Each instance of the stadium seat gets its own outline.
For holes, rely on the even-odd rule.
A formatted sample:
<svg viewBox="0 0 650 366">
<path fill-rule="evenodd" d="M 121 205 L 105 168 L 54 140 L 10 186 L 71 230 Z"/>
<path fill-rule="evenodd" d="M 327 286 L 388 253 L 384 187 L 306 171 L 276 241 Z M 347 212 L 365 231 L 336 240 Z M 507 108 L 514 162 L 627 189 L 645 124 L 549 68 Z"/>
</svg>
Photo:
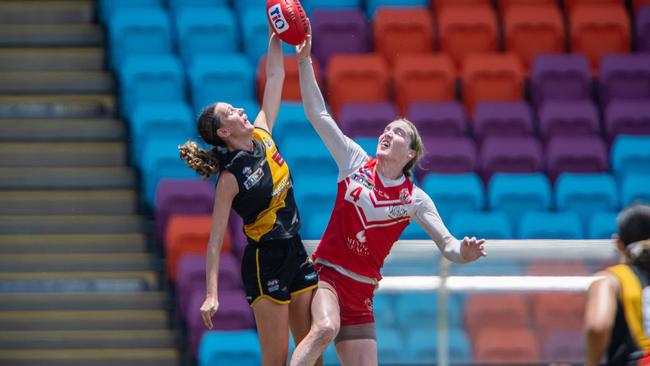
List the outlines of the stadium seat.
<svg viewBox="0 0 650 366">
<path fill-rule="evenodd" d="M 583 173 L 591 173 L 606 172 L 608 169 L 608 162 L 607 149 L 602 139 L 598 136 L 556 136 L 551 138 L 547 146 L 546 158 L 549 177 L 553 180 L 560 174 L 564 172 Z"/>
<path fill-rule="evenodd" d="M 528 324 L 530 317 L 530 312 L 527 299 L 524 294 L 516 293 L 487 293 L 485 294 L 472 294 L 468 295 L 465 308 L 465 328 L 473 343 L 475 356 L 478 344 L 476 343 L 478 334 L 487 329 L 497 329 L 502 332 L 512 328 L 524 327 Z"/>
<path fill-rule="evenodd" d="M 199 179 L 186 180 L 168 179 L 162 179 L 159 184 L 155 194 L 154 214 L 156 225 L 156 237 L 162 243 L 168 222 L 171 215 L 211 215 L 214 202 L 215 186 L 210 181 Z"/>
<path fill-rule="evenodd" d="M 240 261 L 243 259 L 245 248 L 248 243 L 248 241 L 243 231 L 243 221 L 241 217 L 232 209 L 231 210 L 228 221 L 228 229 L 231 235 L 231 239 L 232 251 Z"/>
<path fill-rule="evenodd" d="M 540 54 L 535 57 L 531 67 L 531 94 L 534 105 L 539 106 L 544 102 L 550 100 L 560 100 L 564 101 L 575 100 L 591 99 L 592 87 L 592 82 L 589 65 L 585 56 L 581 54 Z"/>
<path fill-rule="evenodd" d="M 222 54 L 235 53 L 239 51 L 239 33 L 237 20 L 233 11 L 229 7 L 224 6 L 220 7 L 189 7 L 179 10 L 176 17 L 175 26 L 181 58 L 185 65 L 190 65 L 195 56 L 218 56 Z"/>
<path fill-rule="evenodd" d="M 565 33 L 562 15 L 556 4 L 534 5 L 519 5 L 509 5 L 504 14 L 505 50 L 517 54 L 520 58 L 525 69 L 528 70 L 537 54 L 546 53 L 562 53 L 565 49 Z"/>
<path fill-rule="evenodd" d="M 306 240 L 320 240 L 329 222 L 331 215 L 331 210 L 328 211 L 321 210 L 314 212 L 303 212 L 302 220 L 302 224 L 300 232 L 302 238 Z"/>
<path fill-rule="evenodd" d="M 586 353 L 585 346 L 586 342 L 585 335 L 583 330 L 575 330 L 571 331 L 555 331 L 549 332 L 543 340 L 542 345 L 542 360 L 549 362 L 553 362 L 560 361 L 574 364 L 578 364 L 584 361 L 584 357 Z"/>
<path fill-rule="evenodd" d="M 235 1 L 230 1 L 235 11 L 240 14 L 247 12 L 257 12 L 261 14 L 265 14 L 265 3 L 261 2 L 257 0 L 237 0 Z M 241 24 L 246 24 L 245 22 Z"/>
<path fill-rule="evenodd" d="M 630 173 L 646 173 L 650 172 L 650 136 L 627 136 L 623 135 L 616 138 L 612 146 L 610 158 L 613 172 L 618 178 Z"/>
<path fill-rule="evenodd" d="M 322 9 L 318 8 L 310 17 L 310 21 L 312 32 L 318 41 L 313 44 L 312 48 L 312 52 L 315 57 L 323 67 L 327 66 L 332 55 L 344 53 L 365 53 L 370 51 L 370 30 L 366 20 L 360 9 Z"/>
<path fill-rule="evenodd" d="M 312 126 L 305 115 L 302 103 L 288 102 L 283 102 L 280 106 L 278 116 L 272 130 L 272 135 L 281 153 L 290 148 L 285 142 L 293 140 L 298 142 L 302 136 L 311 135 L 315 134 L 314 128 Z"/>
<path fill-rule="evenodd" d="M 200 56 L 193 59 L 188 69 L 188 76 L 193 103 L 196 109 L 217 101 L 221 101 L 229 103 L 236 107 L 240 107 L 241 102 L 255 102 L 255 91 L 254 80 L 255 70 L 244 56 L 240 54 L 224 54 L 219 56 Z M 246 111 L 251 121 L 255 119 L 255 114 L 250 111 Z"/>
<path fill-rule="evenodd" d="M 509 53 L 501 54 L 496 54 L 469 55 L 465 60 L 462 73 L 463 97 L 467 110 L 471 112 L 478 101 L 517 101 L 523 99 L 523 93 L 524 73 L 520 62 L 517 56 Z"/>
<path fill-rule="evenodd" d="M 282 156 L 289 165 L 293 174 L 325 174 L 330 173 L 338 176 L 338 169 L 330 153 L 316 132 L 312 130 L 310 133 L 299 136 L 291 135 L 284 139 L 284 145 L 282 148 Z"/>
<path fill-rule="evenodd" d="M 408 226 L 405 229 L 400 236 L 400 240 L 429 240 L 430 238 L 429 234 L 419 225 L 414 221 L 412 220 Z"/>
<path fill-rule="evenodd" d="M 448 55 L 444 54 L 431 54 L 429 55 L 400 55 L 396 58 L 393 70 L 393 76 L 395 87 L 395 99 L 402 114 L 406 113 L 411 103 L 416 102 L 443 102 L 455 100 L 456 78 L 456 73 L 454 65 Z"/>
<path fill-rule="evenodd" d="M 558 212 L 529 212 L 525 213 L 521 219 L 517 236 L 521 239 L 583 239 L 583 228 L 578 215 L 576 213 L 568 211 Z"/>
<path fill-rule="evenodd" d="M 645 7 L 650 6 L 650 0 L 632 0 L 632 9 L 637 17 L 642 9 Z"/>
<path fill-rule="evenodd" d="M 342 104 L 346 102 L 382 102 L 388 100 L 388 88 L 389 76 L 387 66 L 385 61 L 379 54 L 366 54 L 364 55 L 337 55 L 332 57 L 329 63 L 327 75 L 329 102 L 335 115 L 340 113 Z"/>
<path fill-rule="evenodd" d="M 162 0 L 98 0 L 98 12 L 99 20 L 103 23 L 108 23 L 111 21 L 114 11 L 118 9 L 122 9 L 126 8 L 129 9 L 136 8 L 134 9 L 143 8 L 160 8 L 164 5 Z"/>
<path fill-rule="evenodd" d="M 387 329 L 395 328 L 398 317 L 395 311 L 395 299 L 399 296 L 398 294 L 382 293 L 379 292 L 374 294 L 373 301 L 373 312 L 377 328 Z"/>
<path fill-rule="evenodd" d="M 550 5 L 557 6 L 557 0 L 498 0 L 498 7 L 501 14 L 505 14 L 511 7 L 515 7 L 528 6 L 535 7 L 546 6 Z"/>
<path fill-rule="evenodd" d="M 373 19 L 376 15 L 377 10 L 381 8 L 389 7 L 402 8 L 408 8 L 419 7 L 423 8 L 429 5 L 429 0 L 365 0 L 366 12 L 368 19 Z"/>
<path fill-rule="evenodd" d="M 110 66 L 114 69 L 118 69 L 126 56 L 148 55 L 158 57 L 162 55 L 168 55 L 173 53 L 170 22 L 167 13 L 162 7 L 151 7 L 135 8 L 127 7 L 114 10 L 108 25 L 108 39 L 111 51 L 110 56 Z"/>
<path fill-rule="evenodd" d="M 409 362 L 405 362 L 401 364 L 419 363 L 432 364 L 436 364 L 438 355 L 438 334 L 434 328 L 427 329 L 409 330 L 406 346 L 403 352 L 407 354 Z M 456 363 L 466 362 L 471 361 L 471 351 L 467 337 L 464 331 L 458 328 L 452 328 L 448 330 L 448 349 L 449 361 Z"/>
<path fill-rule="evenodd" d="M 628 16 L 622 4 L 613 4 L 609 5 L 597 6 L 577 5 L 569 14 L 572 52 L 580 53 L 584 53 L 589 61 L 593 75 L 598 75 L 601 58 L 608 53 L 623 52 L 621 53 L 629 52 L 630 48 L 630 28 Z"/>
<path fill-rule="evenodd" d="M 649 101 L 620 100 L 611 101 L 605 110 L 605 123 L 608 141 L 612 142 L 618 135 L 650 135 L 650 105 Z"/>
<path fill-rule="evenodd" d="M 378 359 L 382 359 L 382 363 L 393 364 L 400 364 L 404 362 L 406 358 L 405 355 L 405 342 L 403 337 L 398 330 L 391 328 L 378 327 L 376 331 L 377 343 L 377 349 Z"/>
<path fill-rule="evenodd" d="M 603 57 L 600 81 L 600 99 L 601 105 L 606 106 L 613 100 L 627 99 L 628 100 L 642 100 L 647 103 L 650 98 L 650 54 L 611 54 Z"/>
<path fill-rule="evenodd" d="M 483 186 L 481 181 L 477 174 L 473 173 L 467 173 L 465 174 L 429 174 L 424 177 L 420 186 L 432 199 L 442 218 L 446 221 L 451 218 L 454 213 L 460 211 L 481 211 L 485 205 L 485 195 Z"/>
<path fill-rule="evenodd" d="M 378 137 L 365 137 L 361 136 L 363 137 L 358 137 L 354 138 L 354 141 L 361 146 L 364 151 L 370 156 L 376 156 L 376 152 L 378 143 Z"/>
<path fill-rule="evenodd" d="M 377 137 L 382 133 L 387 125 L 399 116 L 393 104 L 389 102 L 359 103 L 344 103 L 341 108 L 338 120 L 339 126 L 344 133 L 352 139 L 358 136 Z"/>
<path fill-rule="evenodd" d="M 429 11 L 425 8 L 381 8 L 377 10 L 373 23 L 374 50 L 384 56 L 391 66 L 399 55 L 412 54 L 424 54 L 433 52 L 434 38 L 433 19 Z"/>
<path fill-rule="evenodd" d="M 449 274 L 453 276 L 520 276 L 524 274 L 524 265 L 519 261 L 508 258 L 496 258 L 493 256 L 487 256 L 475 262 L 474 261 L 472 266 L 451 264 L 449 268 Z M 490 251 L 488 247 L 488 252 Z"/>
<path fill-rule="evenodd" d="M 295 56 L 284 56 L 284 69 L 285 75 L 283 84 L 282 101 L 289 102 L 302 102 L 300 90 L 298 67 L 298 63 Z M 262 104 L 266 81 L 266 55 L 261 58 L 257 68 L 257 99 L 260 104 Z M 320 68 L 316 59 L 312 59 L 314 72 L 318 83 L 321 84 L 320 72 Z"/>
<path fill-rule="evenodd" d="M 563 211 L 572 211 L 577 213 L 585 224 L 589 223 L 591 218 L 596 212 L 605 211 L 615 211 L 619 209 L 618 192 L 617 186 L 612 176 L 608 174 L 586 174 L 564 173 L 559 176 L 556 183 L 555 196 L 555 200 L 557 209 Z"/>
<path fill-rule="evenodd" d="M 552 204 L 551 187 L 547 177 L 543 173 L 521 174 L 509 174 L 499 173 L 494 175 L 490 181 L 487 192 L 488 198 L 488 205 L 491 210 L 497 210 L 505 212 L 509 217 L 513 223 L 517 223 L 524 213 L 531 211 L 541 211 L 550 209 Z"/>
<path fill-rule="evenodd" d="M 415 171 L 418 181 L 422 181 L 425 175 L 431 173 L 445 173 L 450 174 L 474 172 L 477 166 L 477 151 L 473 140 L 467 137 L 461 136 L 450 136 L 446 137 L 433 137 L 423 138 L 423 142 L 425 147 L 425 152 L 423 157 Z"/>
<path fill-rule="evenodd" d="M 221 364 L 229 365 L 250 366 L 257 366 L 262 363 L 261 352 L 256 331 L 252 330 L 232 331 L 210 331 L 206 332 L 201 340 L 198 355 L 198 366 L 209 366 Z"/>
<path fill-rule="evenodd" d="M 333 208 L 337 193 L 337 175 L 333 173 L 309 174 L 305 174 L 296 170 L 292 175 L 294 180 L 293 189 L 294 187 L 294 196 L 301 216 L 306 217 L 320 211 L 327 213 L 331 213 Z"/>
<path fill-rule="evenodd" d="M 531 109 L 527 103 L 523 102 L 478 102 L 474 111 L 473 126 L 474 134 L 480 142 L 489 136 L 527 136 L 532 135 L 534 130 L 533 123 L 533 118 Z"/>
<path fill-rule="evenodd" d="M 588 239 L 611 239 L 613 234 L 617 232 L 616 222 L 617 212 L 596 212 L 591 218 L 590 222 L 588 226 Z"/>
<path fill-rule="evenodd" d="M 562 259 L 561 261 L 556 258 L 545 260 L 531 260 L 528 265 L 524 275 L 531 276 L 588 276 L 592 274 L 592 271 L 583 260 Z"/>
<path fill-rule="evenodd" d="M 650 204 L 650 190 L 647 188 L 650 187 L 650 175 L 647 170 L 645 173 L 631 173 L 626 175 L 623 179 L 621 185 L 621 203 L 623 208 L 636 203 Z"/>
<path fill-rule="evenodd" d="M 267 53 L 269 41 L 268 40 L 269 25 L 263 3 L 256 0 L 238 0 L 233 2 L 236 14 L 240 17 L 239 24 L 245 24 L 245 26 L 240 26 L 243 50 L 251 65 L 257 65 L 261 57 Z M 283 51 L 285 55 L 291 54 L 295 54 L 295 47 L 283 42 Z"/>
<path fill-rule="evenodd" d="M 217 7 L 223 8 L 229 5 L 229 0 L 167 0 L 168 5 L 170 10 L 173 14 L 177 14 L 183 10 L 188 9 L 204 8 L 207 12 L 212 10 L 212 8 Z M 215 16 L 214 12 L 212 15 Z"/>
<path fill-rule="evenodd" d="M 130 56 L 125 59 L 118 72 L 120 88 L 120 99 L 122 106 L 122 114 L 130 118 L 135 109 L 140 103 L 151 102 L 167 103 L 172 102 L 177 103 L 185 100 L 185 79 L 181 64 L 177 58 L 171 55 L 152 56 L 148 55 Z"/>
<path fill-rule="evenodd" d="M 637 52 L 650 52 L 650 2 L 646 5 L 645 5 L 639 9 L 636 15 L 635 22 L 635 44 Z"/>
<path fill-rule="evenodd" d="M 491 5 L 491 0 L 431 0 L 431 4 L 435 12 L 436 11 L 440 11 L 442 8 L 451 6 L 453 7 L 458 6 L 462 7 L 473 6 L 480 6 Z"/>
<path fill-rule="evenodd" d="M 466 57 L 471 54 L 476 53 L 496 52 L 498 49 L 498 29 L 496 16 L 492 8 L 487 5 L 463 6 L 445 6 L 441 8 L 438 14 L 438 20 L 440 43 L 440 47 L 441 51 L 449 54 L 457 66 L 462 65 Z"/>
<path fill-rule="evenodd" d="M 546 141 L 556 136 L 600 136 L 600 126 L 597 108 L 591 100 L 584 100 L 565 101 L 555 100 L 547 101 L 540 106 L 539 111 L 539 128 L 541 137 Z"/>
<path fill-rule="evenodd" d="M 516 137 L 512 136 L 492 136 L 487 138 L 482 142 L 481 151 L 479 156 L 480 162 L 480 169 L 485 179 L 489 179 L 493 174 L 498 172 L 509 173 L 530 173 L 544 171 L 544 160 L 540 143 L 536 138 L 529 136 Z"/>
<path fill-rule="evenodd" d="M 464 110 L 462 104 L 456 101 L 451 101 L 447 102 L 415 102 L 410 105 L 406 114 L 407 118 L 417 127 L 420 134 L 423 138 L 450 136 L 463 136 L 467 133 L 468 125 L 467 118 Z"/>
<path fill-rule="evenodd" d="M 474 237 L 489 239 L 510 239 L 514 237 L 514 232 L 508 216 L 503 212 L 499 211 L 479 212 L 466 212 L 458 211 L 451 216 L 449 227 L 454 236 L 458 238 L 469 237 Z"/>
<path fill-rule="evenodd" d="M 531 305 L 534 321 L 537 326 L 537 332 L 541 339 L 545 339 L 549 332 L 561 330 L 569 330 L 580 331 L 584 326 L 584 312 L 586 300 L 586 294 L 583 292 L 546 292 L 542 293 L 536 293 L 531 295 Z"/>
<path fill-rule="evenodd" d="M 400 293 L 395 298 L 395 316 L 401 328 L 409 331 L 419 329 L 436 329 L 439 315 L 439 298 L 437 293 L 429 292 L 416 292 L 414 293 Z M 447 323 L 450 328 L 458 327 L 462 327 L 462 304 L 459 297 L 451 296 L 447 298 Z"/>
<path fill-rule="evenodd" d="M 474 340 L 474 362 L 497 364 L 503 365 L 508 364 L 523 364 L 540 362 L 541 357 L 541 353 L 538 340 L 533 331 L 523 326 L 518 328 L 504 329 L 494 328 L 492 329 L 488 328 L 480 332 Z"/>
<path fill-rule="evenodd" d="M 362 0 L 308 0 L 306 1 L 302 1 L 301 3 L 308 14 L 313 14 L 318 11 L 322 9 L 331 9 L 336 10 L 349 9 L 354 10 L 362 8 Z"/>
<path fill-rule="evenodd" d="M 623 0 L 562 0 L 562 2 L 566 10 L 566 11 L 570 12 L 574 11 L 576 7 L 580 6 L 585 7 L 595 7 L 604 6 L 619 5 L 623 4 Z"/>
</svg>

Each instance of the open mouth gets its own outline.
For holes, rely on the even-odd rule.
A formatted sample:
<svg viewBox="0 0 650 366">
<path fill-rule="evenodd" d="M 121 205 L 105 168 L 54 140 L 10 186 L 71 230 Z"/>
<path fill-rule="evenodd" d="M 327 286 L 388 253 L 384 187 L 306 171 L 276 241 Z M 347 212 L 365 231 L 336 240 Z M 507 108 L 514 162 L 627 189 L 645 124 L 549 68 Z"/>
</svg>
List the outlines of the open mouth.
<svg viewBox="0 0 650 366">
<path fill-rule="evenodd" d="M 382 148 L 386 148 L 390 147 L 390 143 L 387 139 L 383 139 L 380 143 L 380 145 Z"/>
</svg>

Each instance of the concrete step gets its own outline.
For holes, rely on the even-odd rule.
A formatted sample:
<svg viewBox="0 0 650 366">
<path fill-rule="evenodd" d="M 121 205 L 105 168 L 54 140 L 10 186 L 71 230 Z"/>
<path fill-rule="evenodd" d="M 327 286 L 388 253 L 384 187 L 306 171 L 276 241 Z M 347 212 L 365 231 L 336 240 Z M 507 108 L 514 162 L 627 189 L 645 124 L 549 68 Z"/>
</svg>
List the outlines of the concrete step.
<svg viewBox="0 0 650 366">
<path fill-rule="evenodd" d="M 68 48 L 4 48 L 0 49 L 0 68 L 3 72 L 16 71 L 61 71 L 76 72 L 101 71 L 105 69 L 105 64 L 106 51 L 102 48 L 77 48 L 72 47 Z"/>
<path fill-rule="evenodd" d="M 115 348 L 117 349 L 73 349 L 51 350 L 34 349 L 20 350 L 0 350 L 0 364 L 10 366 L 40 366 L 44 365 L 53 366 L 113 366 L 117 365 L 124 366 L 178 366 L 181 362 L 181 358 L 177 349 L 151 349 L 147 348 L 133 349 Z"/>
<path fill-rule="evenodd" d="M 0 293 L 0 311 L 19 311 L 42 310 L 157 310 L 170 308 L 170 302 L 167 294 L 163 292 L 143 292 L 141 293 L 125 293 L 117 295 L 114 293 L 40 293 L 4 294 Z"/>
<path fill-rule="evenodd" d="M 79 0 L 67 1 L 35 1 L 13 0 L 3 0 L 0 4 L 0 24 L 55 24 L 78 23 L 92 23 L 94 19 L 95 8 L 94 1 L 88 0 L 83 1 Z"/>
<path fill-rule="evenodd" d="M 33 95 L 31 96 L 0 96 L 0 119 L 79 119 L 112 118 L 116 117 L 116 109 L 114 97 L 109 95 L 61 95 L 53 96 Z"/>
<path fill-rule="evenodd" d="M 109 254 L 105 253 L 95 254 L 50 254 L 46 255 L 38 254 L 5 254 L 0 257 L 0 271 L 5 273 L 12 272 L 20 272 L 27 273 L 35 271 L 58 272 L 89 272 L 93 271 L 104 272 L 116 272 L 123 271 L 128 272 L 149 271 L 161 269 L 156 260 L 148 253 L 131 253 Z"/>
<path fill-rule="evenodd" d="M 6 119 L 0 121 L 0 141 L 15 142 L 85 142 L 118 141 L 123 140 L 126 136 L 126 126 L 121 120 L 115 119 L 88 119 L 66 120 L 54 119 L 20 120 Z"/>
<path fill-rule="evenodd" d="M 89 167 L 85 168 L 0 168 L 0 189 L 9 190 L 66 189 L 91 189 L 95 190 L 108 189 L 132 189 L 135 185 L 135 173 L 131 167 Z"/>
<path fill-rule="evenodd" d="M 67 253 L 132 253 L 145 252 L 147 249 L 147 240 L 145 234 L 88 234 L 68 235 L 64 234 L 54 235 L 50 234 L 44 235 L 37 235 L 26 234 L 22 235 L 0 235 L 0 255 L 25 253 L 54 254 L 58 253 L 62 254 Z"/>
<path fill-rule="evenodd" d="M 61 143 L 0 143 L 0 167 L 109 167 L 123 166 L 127 165 L 127 156 L 126 145 L 122 142 L 80 143 L 65 142 Z"/>
<path fill-rule="evenodd" d="M 7 331 L 0 334 L 0 349 L 9 350 L 44 349 L 52 350 L 63 349 L 107 349 L 118 348 L 127 349 L 150 348 L 174 348 L 177 342 L 175 332 L 168 330 L 147 330 L 87 331 Z"/>
<path fill-rule="evenodd" d="M 104 33 L 102 29 L 99 25 L 91 24 L 59 24 L 17 25 L 3 25 L 0 25 L 0 47 L 94 47 L 103 46 L 104 42 Z"/>
<path fill-rule="evenodd" d="M 70 215 L 20 216 L 10 215 L 8 216 L 0 216 L 0 233 L 5 234 L 96 234 L 100 233 L 105 234 L 137 234 L 144 233 L 147 229 L 143 216 L 133 215 Z"/>
<path fill-rule="evenodd" d="M 108 215 L 133 214 L 137 212 L 137 194 L 132 190 L 51 191 L 24 191 L 0 191 L 0 215 Z"/>
<path fill-rule="evenodd" d="M 112 75 L 106 72 L 79 72 L 25 71 L 23 72 L 0 72 L 0 94 L 11 95 L 31 95 L 35 94 L 46 95 L 79 94 L 91 95 L 94 94 L 106 94 L 113 93 L 115 89 L 115 84 Z"/>
<path fill-rule="evenodd" d="M 69 311 L 0 311 L 0 331 L 68 330 L 154 330 L 169 329 L 169 321 L 167 312 L 163 310 L 122 310 L 100 311 L 84 311 L 73 310 Z"/>
<path fill-rule="evenodd" d="M 123 293 L 150 291 L 157 291 L 161 290 L 159 275 L 154 271 L 126 272 L 120 272 L 4 272 L 0 272 L 0 293 L 49 293 L 53 292 L 68 293 L 88 292 L 92 293 L 101 292 L 114 292 L 118 298 Z"/>
</svg>

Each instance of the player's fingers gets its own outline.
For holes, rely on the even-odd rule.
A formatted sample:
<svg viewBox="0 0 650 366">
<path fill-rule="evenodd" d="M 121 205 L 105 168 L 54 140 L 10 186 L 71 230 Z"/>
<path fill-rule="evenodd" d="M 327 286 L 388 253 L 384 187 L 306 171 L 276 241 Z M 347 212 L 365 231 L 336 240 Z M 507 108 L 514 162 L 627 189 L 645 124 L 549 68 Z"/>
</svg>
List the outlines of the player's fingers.
<svg viewBox="0 0 650 366">
<path fill-rule="evenodd" d="M 202 308 L 201 313 L 201 317 L 203 322 L 206 327 L 206 328 L 211 329 L 211 327 L 209 319 L 208 319 L 206 311 L 205 312 Z"/>
<path fill-rule="evenodd" d="M 484 239 L 480 239 L 476 242 L 481 245 L 484 244 L 486 240 Z"/>
</svg>

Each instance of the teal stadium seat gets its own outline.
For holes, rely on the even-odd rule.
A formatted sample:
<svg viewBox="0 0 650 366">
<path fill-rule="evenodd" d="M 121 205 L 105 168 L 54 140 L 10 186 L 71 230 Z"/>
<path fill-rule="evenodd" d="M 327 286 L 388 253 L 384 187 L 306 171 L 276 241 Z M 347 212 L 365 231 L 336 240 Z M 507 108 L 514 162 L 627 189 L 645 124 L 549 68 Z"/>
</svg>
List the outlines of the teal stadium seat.
<svg viewBox="0 0 650 366">
<path fill-rule="evenodd" d="M 409 332 L 412 329 L 436 329 L 438 323 L 439 309 L 439 298 L 436 292 L 415 292 L 413 293 L 402 293 L 396 296 L 395 308 L 396 312 L 395 316 L 401 328 Z M 449 296 L 447 304 L 447 323 L 449 327 L 462 326 L 463 305 L 460 297 L 456 296 Z"/>
<path fill-rule="evenodd" d="M 185 101 L 185 80 L 182 66 L 179 60 L 173 55 L 162 55 L 158 56 L 146 55 L 128 56 L 118 71 L 120 90 L 121 113 L 130 120 L 136 106 L 142 103 L 156 102 L 163 103 Z"/>
<path fill-rule="evenodd" d="M 366 0 L 366 14 L 369 19 L 373 19 L 376 11 L 380 7 L 397 7 L 401 8 L 416 7 L 429 7 L 429 0 Z"/>
<path fill-rule="evenodd" d="M 186 139 L 183 135 L 173 138 L 148 139 L 143 146 L 142 168 L 142 186 L 145 202 L 149 207 L 153 206 L 155 194 L 159 181 L 164 178 L 196 178 L 197 174 L 187 166 L 185 162 L 180 159 L 177 146 L 184 143 Z"/>
<path fill-rule="evenodd" d="M 617 216 L 617 212 L 604 212 L 600 211 L 591 216 L 588 228 L 588 239 L 611 239 L 613 234 L 617 232 L 616 220 Z"/>
<path fill-rule="evenodd" d="M 355 140 L 354 141 L 361 146 L 361 147 L 369 156 L 376 157 L 376 148 L 377 150 L 378 139 L 373 137 L 357 137 L 353 139 Z"/>
<path fill-rule="evenodd" d="M 621 188 L 621 198 L 622 206 L 625 207 L 634 204 L 642 203 L 645 204 L 650 204 L 650 170 L 646 174 L 632 173 L 625 176 L 622 181 Z"/>
<path fill-rule="evenodd" d="M 438 355 L 438 333 L 433 329 L 421 329 L 409 332 L 406 351 L 410 361 L 419 363 L 430 364 L 436 364 Z M 448 334 L 448 342 L 449 360 L 454 363 L 466 363 L 472 360 L 470 345 L 466 334 L 462 329 L 450 328 Z"/>
<path fill-rule="evenodd" d="M 176 36 L 178 40 L 180 55 L 185 65 L 190 65 L 195 57 L 200 56 L 219 56 L 223 54 L 234 53 L 239 52 L 239 34 L 238 25 L 234 13 L 229 7 L 223 6 L 219 7 L 187 7 L 178 11 L 176 18 L 175 26 Z"/>
<path fill-rule="evenodd" d="M 114 11 L 118 9 L 129 8 L 137 8 L 156 7 L 160 8 L 164 5 L 162 0 L 98 0 L 98 19 L 103 23 L 109 23 L 111 20 Z"/>
<path fill-rule="evenodd" d="M 515 174 L 497 173 L 492 178 L 488 187 L 488 200 L 490 209 L 503 211 L 507 214 L 514 225 L 516 227 L 521 215 L 528 211 L 540 211 L 549 209 L 551 206 L 551 187 L 548 179 L 543 173 L 533 173 Z"/>
<path fill-rule="evenodd" d="M 315 131 L 308 135 L 300 136 L 299 138 L 291 137 L 283 141 L 282 154 L 284 158 L 288 163 L 293 174 L 334 174 L 338 177 L 338 169 L 334 160 L 329 151 Z"/>
<path fill-rule="evenodd" d="M 299 211 L 301 215 L 302 224 L 300 232 L 302 238 L 306 240 L 320 240 L 329 222 L 331 215 L 331 211 L 327 211 L 321 210 L 314 212 L 307 212 L 303 211 Z"/>
<path fill-rule="evenodd" d="M 399 319 L 397 319 L 395 300 L 398 295 L 387 293 L 375 293 L 373 299 L 373 310 L 375 321 L 377 328 L 391 328 L 397 326 Z"/>
<path fill-rule="evenodd" d="M 334 342 L 331 342 L 329 346 L 326 349 L 323 354 L 323 363 L 325 366 L 334 365 L 340 365 L 340 361 L 339 361 Z"/>
<path fill-rule="evenodd" d="M 472 237 L 472 236 L 489 239 L 510 239 L 514 237 L 511 223 L 508 217 L 504 212 L 498 211 L 491 211 L 487 212 L 457 212 L 451 218 L 449 227 L 452 234 L 461 241 L 464 236 Z"/>
<path fill-rule="evenodd" d="M 299 141 L 302 136 L 315 134 L 315 132 L 311 124 L 307 119 L 304 112 L 303 105 L 300 103 L 285 102 L 281 104 L 276 122 L 273 127 L 272 134 L 276 143 L 279 147 L 281 152 L 284 152 L 284 148 L 291 148 L 285 145 L 285 141 L 289 141 L 294 140 Z"/>
<path fill-rule="evenodd" d="M 620 135 L 615 139 L 612 147 L 610 160 L 615 175 L 619 178 L 630 173 L 646 173 L 650 172 L 650 136 L 638 136 Z"/>
<path fill-rule="evenodd" d="M 352 9 L 358 9 L 362 7 L 362 0 L 305 0 L 300 2 L 307 12 L 311 15 L 311 11 L 319 9 L 329 9 L 333 10 Z"/>
<path fill-rule="evenodd" d="M 412 220 L 400 236 L 400 240 L 427 240 L 431 238 L 426 231 L 419 225 L 413 220 Z"/>
<path fill-rule="evenodd" d="M 381 327 L 377 327 L 376 331 L 377 341 L 377 348 L 378 358 L 382 364 L 393 365 L 403 364 L 405 360 L 404 350 L 405 348 L 404 340 L 401 334 L 396 329 Z"/>
<path fill-rule="evenodd" d="M 521 221 L 518 233 L 519 239 L 583 239 L 583 229 L 579 217 L 576 213 L 568 211 L 559 212 L 537 211 L 532 211 L 524 214 Z"/>
<path fill-rule="evenodd" d="M 333 173 L 317 174 L 303 174 L 299 171 L 295 171 L 291 168 L 294 181 L 294 195 L 301 217 L 305 218 L 315 212 L 324 212 L 331 213 L 335 202 L 337 191 L 337 175 Z"/>
<path fill-rule="evenodd" d="M 257 334 L 254 330 L 244 330 L 240 331 L 209 331 L 204 334 L 199 347 L 198 358 L 198 366 L 216 366 L 227 365 L 250 366 L 256 366 L 261 365 L 261 352 L 258 339 Z"/>
<path fill-rule="evenodd" d="M 246 7 L 246 5 L 240 5 L 253 0 L 239 1 L 235 2 L 235 8 L 244 7 L 236 12 L 241 18 L 240 24 L 245 25 L 241 27 L 243 47 L 244 52 L 253 65 L 257 65 L 262 56 L 266 54 L 268 49 L 268 38 L 260 35 L 264 35 L 268 34 L 269 26 L 263 6 L 259 7 Z M 295 46 L 290 45 L 282 42 L 284 55 L 295 54 Z M 265 3 L 254 0 L 256 5 L 261 5 Z"/>
<path fill-rule="evenodd" d="M 605 211 L 616 211 L 619 207 L 618 193 L 616 184 L 614 178 L 608 174 L 587 174 L 565 173 L 560 175 L 556 183 L 555 195 L 556 205 L 557 209 L 561 211 L 571 211 L 577 213 L 580 217 L 583 223 L 588 223 L 590 219 L 596 212 Z"/>
<path fill-rule="evenodd" d="M 119 8 L 113 11 L 108 27 L 108 34 L 110 49 L 110 67 L 117 70 L 126 56 L 143 55 L 152 55 L 159 56 L 173 53 L 170 21 L 167 12 L 163 8 L 155 7 L 132 8 Z"/>
<path fill-rule="evenodd" d="M 176 14 L 180 11 L 184 9 L 191 8 L 205 8 L 220 7 L 224 7 L 229 5 L 229 0 L 167 0 L 171 12 Z M 207 9 L 206 9 L 206 11 L 212 11 Z"/>
<path fill-rule="evenodd" d="M 450 220 L 453 214 L 460 211 L 480 211 L 484 208 L 485 194 L 482 182 L 478 175 L 474 173 L 466 173 L 464 174 L 428 174 L 423 180 L 421 187 L 432 199 L 443 220 Z"/>
<path fill-rule="evenodd" d="M 525 274 L 525 264 L 515 259 L 504 257 L 495 257 L 489 255 L 489 248 L 488 250 L 488 256 L 470 264 L 458 264 L 452 263 L 449 267 L 449 274 L 456 276 L 517 276 Z"/>
</svg>

